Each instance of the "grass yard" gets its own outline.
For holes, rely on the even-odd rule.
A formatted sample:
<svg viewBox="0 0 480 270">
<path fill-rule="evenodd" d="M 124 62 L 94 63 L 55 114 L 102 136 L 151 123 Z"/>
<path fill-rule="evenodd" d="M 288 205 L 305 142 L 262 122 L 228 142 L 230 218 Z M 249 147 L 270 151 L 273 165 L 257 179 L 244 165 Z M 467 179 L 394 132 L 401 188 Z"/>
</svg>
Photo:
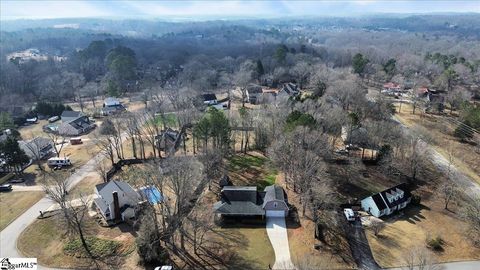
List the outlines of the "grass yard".
<svg viewBox="0 0 480 270">
<path fill-rule="evenodd" d="M 237 224 L 224 227 L 220 227 L 213 223 L 213 217 L 211 217 L 212 227 L 205 235 L 202 247 L 212 253 L 215 257 L 207 256 L 201 248 L 198 254 L 194 253 L 190 242 L 186 244 L 189 255 L 194 257 L 193 265 L 191 261 L 187 265 L 184 259 L 173 256 L 174 260 L 180 268 L 190 269 L 194 265 L 198 268 L 215 269 L 249 269 L 253 270 L 260 269 L 268 269 L 268 265 L 273 266 L 275 259 L 274 251 L 267 234 L 265 224 L 255 225 Z M 192 213 L 196 213 L 200 215 L 211 215 L 212 208 L 211 207 L 218 199 L 215 192 L 205 190 L 205 192 L 196 205 Z"/>
<path fill-rule="evenodd" d="M 237 154 L 228 160 L 228 165 L 229 175 L 232 182 L 236 185 L 256 185 L 259 190 L 263 190 L 267 186 L 274 184 L 277 176 L 278 172 L 270 163 L 268 159 L 259 153 L 257 152 L 250 152 L 245 155 L 241 154 Z"/>
<path fill-rule="evenodd" d="M 43 131 L 42 127 L 47 124 L 48 124 L 48 120 L 40 120 L 35 124 L 33 124 L 25 126 L 19 126 L 18 130 L 23 140 L 29 140 L 39 136 L 42 137 L 47 137 L 47 134 Z M 61 122 L 57 121 L 56 124 Z"/>
<path fill-rule="evenodd" d="M 75 197 L 75 198 L 79 196 L 80 195 L 89 195 L 94 193 L 94 187 L 98 184 L 103 183 L 103 182 L 100 176 L 96 172 L 92 172 L 87 175 L 84 179 L 71 190 L 69 191 L 69 195 Z"/>
<path fill-rule="evenodd" d="M 173 128 L 178 126 L 177 116 L 173 113 L 167 113 L 169 114 L 165 114 L 163 118 L 162 117 L 161 115 L 157 115 L 154 120 L 155 124 L 163 129 L 164 122 L 166 126 L 169 127 Z"/>
<path fill-rule="evenodd" d="M 386 220 L 387 227 L 376 237 L 371 230 L 367 230 L 367 237 L 376 261 L 383 267 L 398 267 L 404 265 L 404 253 L 414 247 L 426 247 L 425 239 L 439 236 L 444 240 L 443 251 L 431 253 L 438 262 L 444 262 L 470 260 L 476 260 L 480 259 L 480 248 L 474 247 L 468 239 L 465 233 L 466 224 L 459 218 L 456 207 L 451 207 L 453 212 L 447 211 L 443 209 L 442 201 L 438 200 L 426 200 L 423 206 L 410 206 L 406 208 L 404 215 L 396 218 L 390 218 Z"/>
<path fill-rule="evenodd" d="M 275 259 L 275 255 L 266 231 L 266 227 L 252 227 L 250 228 L 245 226 L 241 228 L 230 228 L 218 229 L 224 232 L 228 231 L 228 234 L 235 236 L 231 243 L 231 249 L 237 251 L 238 259 L 244 263 L 240 263 L 236 269 L 268 269 L 268 265 L 273 266 Z"/>
<path fill-rule="evenodd" d="M 465 174 L 480 184 L 480 152 L 474 150 L 475 147 L 467 143 L 463 143 L 453 136 L 453 133 L 456 127 L 452 124 L 448 123 L 441 119 L 445 116 L 441 116 L 426 114 L 420 117 L 420 112 L 412 115 L 412 106 L 409 104 L 402 104 L 401 113 L 397 113 L 396 116 L 403 124 L 409 127 L 414 128 L 427 135 L 431 138 L 432 144 L 436 150 L 448 160 L 449 153 L 451 153 L 454 157 L 453 163 Z"/>
<path fill-rule="evenodd" d="M 38 219 L 23 231 L 17 242 L 17 246 L 20 252 L 23 256 L 38 258 L 38 262 L 43 265 L 50 267 L 71 268 L 88 268 L 92 266 L 90 260 L 85 258 L 76 239 L 72 239 L 65 235 L 65 231 L 64 226 L 60 223 L 58 214 L 44 219 Z M 101 255 L 105 255 L 100 263 L 102 269 L 110 269 L 115 268 L 120 269 L 125 261 L 135 249 L 134 238 L 130 232 L 130 228 L 124 224 L 115 227 L 105 228 L 98 225 L 92 218 L 88 217 L 86 231 L 93 249 Z"/>
<path fill-rule="evenodd" d="M 4 229 L 9 224 L 34 204 L 40 200 L 45 194 L 41 191 L 34 191 L 30 192 L 16 192 L 0 193 L 0 231 Z"/>
</svg>

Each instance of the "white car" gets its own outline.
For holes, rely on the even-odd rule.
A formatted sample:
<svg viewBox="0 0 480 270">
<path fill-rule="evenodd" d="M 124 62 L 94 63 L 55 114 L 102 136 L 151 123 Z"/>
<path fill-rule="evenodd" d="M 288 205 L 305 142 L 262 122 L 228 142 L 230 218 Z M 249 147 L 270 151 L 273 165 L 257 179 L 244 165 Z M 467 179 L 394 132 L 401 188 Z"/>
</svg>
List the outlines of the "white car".
<svg viewBox="0 0 480 270">
<path fill-rule="evenodd" d="M 161 266 L 155 268 L 154 270 L 172 270 L 173 268 L 174 267 L 170 266 L 165 265 L 163 266 L 159 267 Z"/>
<path fill-rule="evenodd" d="M 355 215 L 353 210 L 349 208 L 345 208 L 344 210 L 344 214 L 348 222 L 349 221 L 355 221 Z"/>
</svg>

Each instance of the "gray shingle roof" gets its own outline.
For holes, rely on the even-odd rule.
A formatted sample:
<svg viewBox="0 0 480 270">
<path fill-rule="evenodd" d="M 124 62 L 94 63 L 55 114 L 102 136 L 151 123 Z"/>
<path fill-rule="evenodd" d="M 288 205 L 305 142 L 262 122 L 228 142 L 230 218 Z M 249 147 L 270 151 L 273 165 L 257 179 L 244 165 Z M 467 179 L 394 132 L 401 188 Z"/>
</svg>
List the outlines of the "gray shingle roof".
<svg viewBox="0 0 480 270">
<path fill-rule="evenodd" d="M 95 186 L 99 194 L 102 195 L 102 189 L 106 186 L 111 183 L 115 184 L 120 190 L 127 194 L 133 193 L 137 193 L 135 191 L 128 183 L 114 180 L 106 183 L 102 183 Z"/>
<path fill-rule="evenodd" d="M 254 84 L 251 84 L 247 86 L 247 90 L 249 94 L 262 93 L 262 87 L 258 85 Z"/>
<path fill-rule="evenodd" d="M 270 201 L 276 200 L 280 200 L 285 201 L 285 198 L 283 188 L 277 185 L 273 185 L 271 186 L 267 186 L 265 189 L 265 194 L 263 206 Z"/>
<path fill-rule="evenodd" d="M 222 200 L 214 204 L 214 208 L 215 212 L 224 215 L 265 215 L 264 205 L 268 202 L 274 200 L 278 200 L 285 201 L 285 195 L 282 187 L 275 185 L 265 187 L 265 192 L 258 192 L 256 186 L 227 186 L 223 187 L 221 195 L 222 195 Z"/>
<path fill-rule="evenodd" d="M 226 215 L 264 215 L 265 213 L 261 205 L 256 204 L 250 201 L 220 201 L 214 204 L 214 208 L 216 212 Z"/>
<path fill-rule="evenodd" d="M 67 117 L 68 118 L 75 117 L 79 117 L 83 115 L 82 112 L 78 111 L 63 111 L 61 115 L 61 118 Z"/>
<path fill-rule="evenodd" d="M 102 198 L 96 198 L 95 197 L 94 202 L 99 209 L 100 209 L 102 213 L 107 214 L 109 210 L 108 206 Z"/>
</svg>

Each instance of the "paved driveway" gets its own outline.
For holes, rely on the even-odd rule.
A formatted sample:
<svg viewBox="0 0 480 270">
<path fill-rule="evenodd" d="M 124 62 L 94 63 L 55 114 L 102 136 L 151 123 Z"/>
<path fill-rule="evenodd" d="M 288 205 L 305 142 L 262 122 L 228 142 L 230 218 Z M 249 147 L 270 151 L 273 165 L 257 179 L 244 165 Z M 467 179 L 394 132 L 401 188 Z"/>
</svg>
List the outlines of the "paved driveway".
<svg viewBox="0 0 480 270">
<path fill-rule="evenodd" d="M 266 227 L 267 233 L 275 253 L 275 263 L 272 269 L 295 269 L 295 268 L 291 260 L 288 240 L 288 236 L 286 226 L 285 217 L 268 217 Z"/>
<path fill-rule="evenodd" d="M 347 240 L 349 243 L 352 254 L 357 265 L 358 269 L 365 270 L 377 270 L 381 269 L 374 259 L 367 239 L 364 230 L 360 221 L 356 221 L 351 223 L 344 222 L 343 226 L 346 233 Z"/>
</svg>

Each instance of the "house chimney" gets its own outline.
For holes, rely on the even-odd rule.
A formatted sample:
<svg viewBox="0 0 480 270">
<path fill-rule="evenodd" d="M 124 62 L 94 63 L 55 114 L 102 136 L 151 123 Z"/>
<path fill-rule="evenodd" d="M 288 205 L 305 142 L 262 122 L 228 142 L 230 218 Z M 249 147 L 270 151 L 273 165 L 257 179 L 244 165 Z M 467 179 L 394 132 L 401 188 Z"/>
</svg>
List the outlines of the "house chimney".
<svg viewBox="0 0 480 270">
<path fill-rule="evenodd" d="M 115 222 L 119 222 L 121 219 L 120 207 L 119 202 L 118 195 L 117 191 L 113 191 L 115 192 L 112 192 L 114 208 L 114 212 Z"/>
</svg>

